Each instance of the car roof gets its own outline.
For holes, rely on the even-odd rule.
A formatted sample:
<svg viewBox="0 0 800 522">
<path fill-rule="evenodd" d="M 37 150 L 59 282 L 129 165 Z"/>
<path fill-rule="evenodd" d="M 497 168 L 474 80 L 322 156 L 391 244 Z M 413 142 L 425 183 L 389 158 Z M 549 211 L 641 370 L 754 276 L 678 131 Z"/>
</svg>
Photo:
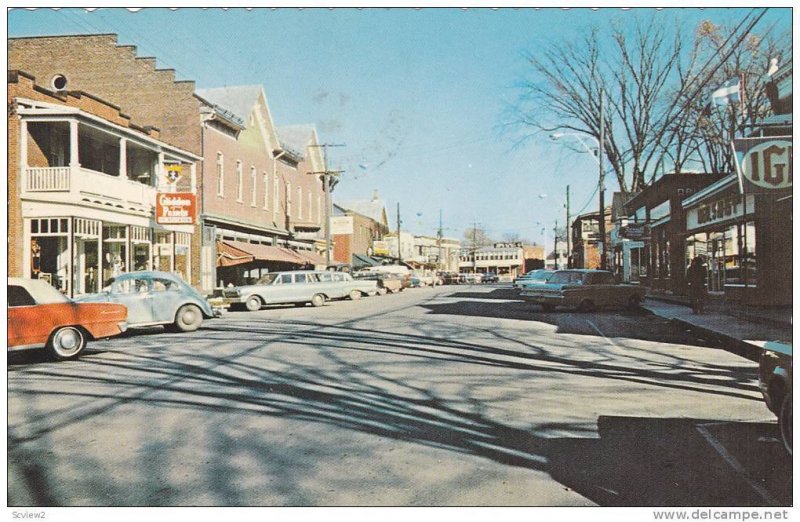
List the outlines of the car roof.
<svg viewBox="0 0 800 522">
<path fill-rule="evenodd" d="M 133 277 L 141 277 L 143 276 L 153 278 L 153 277 L 169 279 L 176 281 L 185 282 L 179 275 L 170 272 L 158 271 L 134 271 L 132 272 L 125 272 L 113 277 L 114 281 L 122 280 Z"/>
<path fill-rule="evenodd" d="M 23 288 L 33 297 L 37 304 L 47 304 L 65 302 L 70 300 L 49 283 L 40 279 L 33 279 L 13 277 L 8 277 L 8 286 L 19 286 Z"/>
</svg>

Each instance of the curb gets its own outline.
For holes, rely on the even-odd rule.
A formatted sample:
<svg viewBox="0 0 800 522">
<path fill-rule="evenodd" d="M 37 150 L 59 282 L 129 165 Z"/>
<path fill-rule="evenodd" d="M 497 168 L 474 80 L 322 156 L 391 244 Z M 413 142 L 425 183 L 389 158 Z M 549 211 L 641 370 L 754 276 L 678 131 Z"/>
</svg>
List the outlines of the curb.
<svg viewBox="0 0 800 522">
<path fill-rule="evenodd" d="M 719 313 L 744 320 L 777 328 L 785 328 L 792 329 L 793 325 L 791 321 L 787 321 L 776 319 L 769 317 L 753 316 L 744 311 L 728 311 Z M 652 300 L 680 306 L 690 307 L 690 304 L 677 298 L 666 296 L 648 294 L 645 297 Z"/>
<path fill-rule="evenodd" d="M 761 354 L 764 350 L 759 346 L 755 345 L 709 328 L 698 325 L 686 320 L 678 318 L 669 318 L 671 322 L 689 330 L 698 333 L 720 345 L 724 350 L 747 359 L 754 362 L 759 362 Z"/>
</svg>

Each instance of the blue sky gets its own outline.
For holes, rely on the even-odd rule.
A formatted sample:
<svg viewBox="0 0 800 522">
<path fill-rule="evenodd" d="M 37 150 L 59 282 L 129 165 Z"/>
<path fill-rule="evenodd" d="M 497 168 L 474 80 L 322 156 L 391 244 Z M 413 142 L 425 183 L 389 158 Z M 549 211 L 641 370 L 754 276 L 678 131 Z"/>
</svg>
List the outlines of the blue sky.
<svg viewBox="0 0 800 522">
<path fill-rule="evenodd" d="M 496 240 L 513 233 L 549 246 L 556 217 L 563 226 L 565 186 L 570 184 L 572 213 L 597 207 L 592 195 L 597 181 L 597 165 L 590 155 L 576 153 L 543 138 L 515 148 L 512 137 L 499 135 L 504 105 L 517 97 L 516 82 L 527 72 L 522 53 L 559 41 L 574 41 L 592 24 L 603 26 L 613 19 L 630 20 L 634 13 L 616 8 L 592 9 L 360 9 L 178 9 L 146 8 L 134 13 L 119 9 L 12 10 L 7 16 L 9 37 L 60 34 L 118 33 L 119 45 L 136 45 L 139 56 L 155 56 L 161 68 L 176 68 L 178 78 L 194 80 L 198 88 L 251 84 L 263 84 L 276 126 L 315 123 L 322 142 L 346 145 L 328 150 L 329 166 L 346 170 L 333 200 L 368 199 L 376 188 L 387 205 L 393 228 L 396 204 L 400 203 L 404 231 L 435 235 L 441 209 L 446 236 L 460 237 L 476 221 Z M 660 11 L 649 9 L 635 11 L 671 19 L 678 15 L 690 26 L 703 18 L 725 23 L 742 18 L 750 9 L 671 9 Z M 766 16 L 761 29 L 774 22 L 787 31 L 791 26 L 791 16 L 786 9 Z"/>
</svg>

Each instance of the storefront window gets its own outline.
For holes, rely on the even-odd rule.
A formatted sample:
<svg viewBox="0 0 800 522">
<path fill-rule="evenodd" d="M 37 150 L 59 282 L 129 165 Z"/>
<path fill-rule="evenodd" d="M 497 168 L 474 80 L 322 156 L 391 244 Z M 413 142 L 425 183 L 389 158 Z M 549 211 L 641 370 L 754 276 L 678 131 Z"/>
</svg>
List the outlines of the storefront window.
<svg viewBox="0 0 800 522">
<path fill-rule="evenodd" d="M 687 265 L 695 256 L 702 256 L 707 263 L 709 274 L 709 291 L 724 291 L 724 286 L 756 286 L 757 278 L 755 249 L 755 223 L 751 221 L 744 223 L 738 223 L 705 233 L 695 234 L 687 238 Z"/>
<path fill-rule="evenodd" d="M 69 231 L 68 218 L 44 218 L 31 220 L 30 225 L 31 236 L 30 251 L 30 277 L 36 279 L 42 279 L 47 281 L 53 286 L 63 292 L 68 294 L 69 288 L 70 254 L 68 241 Z"/>
<path fill-rule="evenodd" d="M 152 255 L 151 251 L 152 247 L 150 238 L 151 230 L 145 227 L 131 226 L 131 239 L 133 255 L 132 261 L 133 269 L 137 271 L 151 269 Z"/>
<path fill-rule="evenodd" d="M 180 232 L 175 232 L 175 272 L 179 275 L 186 281 L 190 281 L 190 252 L 191 234 Z"/>
<path fill-rule="evenodd" d="M 73 218 L 73 235 L 74 239 L 73 250 L 73 295 L 98 292 L 100 288 L 100 269 L 101 222 L 80 218 Z"/>
<path fill-rule="evenodd" d="M 128 271 L 127 261 L 128 259 L 128 246 L 127 227 L 122 225 L 105 225 L 103 228 L 103 257 L 102 280 L 105 284 L 108 280 Z"/>
<path fill-rule="evenodd" d="M 153 255 L 153 266 L 155 270 L 170 272 L 172 271 L 173 261 L 173 236 L 172 232 L 155 232 L 155 241 Z"/>
</svg>

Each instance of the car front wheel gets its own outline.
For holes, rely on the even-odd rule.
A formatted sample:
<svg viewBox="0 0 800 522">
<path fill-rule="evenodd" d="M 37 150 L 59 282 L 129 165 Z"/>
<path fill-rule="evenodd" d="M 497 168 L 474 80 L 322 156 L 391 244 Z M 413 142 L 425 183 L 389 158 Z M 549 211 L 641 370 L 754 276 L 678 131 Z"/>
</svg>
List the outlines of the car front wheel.
<svg viewBox="0 0 800 522">
<path fill-rule="evenodd" d="M 182 332 L 191 332 L 197 330 L 202 323 L 203 318 L 201 310 L 197 306 L 189 304 L 181 307 L 178 311 L 176 315 L 174 326 L 176 329 Z"/>
<path fill-rule="evenodd" d="M 779 426 L 780 424 L 781 437 L 786 448 L 790 455 L 792 454 L 792 424 L 793 420 L 792 405 L 792 394 L 790 391 L 784 399 L 781 406 L 779 417 Z"/>
<path fill-rule="evenodd" d="M 246 308 L 250 311 L 259 311 L 262 305 L 260 298 L 256 296 L 252 296 L 248 298 L 245 304 Z"/>
<path fill-rule="evenodd" d="M 359 290 L 355 290 L 355 289 L 350 292 L 349 296 L 351 300 L 357 300 L 361 298 L 362 296 L 361 292 Z"/>
<path fill-rule="evenodd" d="M 626 306 L 628 310 L 633 311 L 639 308 L 641 301 L 641 297 L 638 295 L 631 295 L 628 299 Z"/>
<path fill-rule="evenodd" d="M 86 337 L 82 331 L 75 327 L 70 326 L 60 328 L 53 333 L 47 345 L 47 348 L 52 358 L 56 360 L 66 360 L 78 357 L 85 347 L 87 342 Z"/>
</svg>

